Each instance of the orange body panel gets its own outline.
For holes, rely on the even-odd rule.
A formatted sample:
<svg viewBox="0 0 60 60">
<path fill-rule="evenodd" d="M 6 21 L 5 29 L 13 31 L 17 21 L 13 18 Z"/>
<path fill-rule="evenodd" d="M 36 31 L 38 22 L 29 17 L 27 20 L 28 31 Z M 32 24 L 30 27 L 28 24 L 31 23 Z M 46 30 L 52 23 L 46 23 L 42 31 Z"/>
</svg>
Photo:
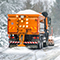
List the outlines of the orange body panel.
<svg viewBox="0 0 60 60">
<path fill-rule="evenodd" d="M 8 21 L 8 28 L 9 32 L 17 32 L 17 27 L 18 29 L 17 23 L 18 25 L 17 19 L 15 18 L 12 19 L 11 17 Z"/>
<path fill-rule="evenodd" d="M 45 17 L 41 15 L 37 14 L 33 15 L 35 14 L 8 14 L 8 34 L 21 34 L 34 35 L 32 34 L 37 35 L 39 34 L 40 26 L 40 20 L 44 19 Z M 24 18 L 21 18 L 21 16 L 24 16 Z"/>
<path fill-rule="evenodd" d="M 46 29 L 48 29 L 48 20 L 46 16 Z"/>
</svg>

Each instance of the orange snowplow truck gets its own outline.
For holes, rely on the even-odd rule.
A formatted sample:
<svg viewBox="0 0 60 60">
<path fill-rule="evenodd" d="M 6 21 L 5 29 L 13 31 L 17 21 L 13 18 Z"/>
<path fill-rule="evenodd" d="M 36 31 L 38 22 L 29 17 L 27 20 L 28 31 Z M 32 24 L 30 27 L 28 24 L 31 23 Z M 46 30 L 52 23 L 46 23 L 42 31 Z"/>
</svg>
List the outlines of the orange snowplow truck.
<svg viewBox="0 0 60 60">
<path fill-rule="evenodd" d="M 9 47 L 18 46 L 25 46 L 29 48 L 43 48 L 43 46 L 47 46 L 48 45 L 48 41 L 49 33 L 48 27 L 49 23 L 48 25 L 48 19 L 47 15 L 49 15 L 45 12 L 37 14 L 8 14 L 8 23 L 7 27 L 9 40 Z M 44 25 L 44 31 L 41 32 L 40 30 L 41 28 L 40 27 L 40 23 L 43 23 Z"/>
</svg>

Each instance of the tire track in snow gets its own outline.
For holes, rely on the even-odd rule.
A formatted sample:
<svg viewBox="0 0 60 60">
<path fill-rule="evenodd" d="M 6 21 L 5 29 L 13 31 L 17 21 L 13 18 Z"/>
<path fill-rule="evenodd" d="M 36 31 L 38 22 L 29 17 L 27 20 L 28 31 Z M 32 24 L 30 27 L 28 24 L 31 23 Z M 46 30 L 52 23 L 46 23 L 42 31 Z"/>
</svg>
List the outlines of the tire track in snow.
<svg viewBox="0 0 60 60">
<path fill-rule="evenodd" d="M 52 51 L 49 56 L 48 54 L 47 57 L 46 57 L 41 60 L 53 60 L 58 56 L 60 55 L 60 52 L 55 53 L 55 52 Z M 52 54 L 51 55 L 51 53 L 52 53 Z"/>
<path fill-rule="evenodd" d="M 16 59 L 14 60 L 20 60 L 18 59 L 23 60 L 29 60 L 33 57 L 34 53 L 38 52 L 38 50 L 35 50 L 33 53 L 33 49 L 32 51 L 28 53 L 25 55 L 23 55 L 23 56 Z M 31 53 L 32 53 L 32 54 L 31 55 Z M 35 58 L 36 60 L 36 57 Z"/>
<path fill-rule="evenodd" d="M 58 56 L 60 55 L 60 47 L 59 46 L 55 46 L 50 50 L 46 51 L 46 54 L 45 58 L 41 59 L 44 60 L 53 60 Z"/>
<path fill-rule="evenodd" d="M 37 52 L 38 52 L 43 49 L 36 49 L 34 50 L 36 51 L 32 50 L 33 54 L 32 56 L 28 56 L 27 58 L 21 60 L 37 60 L 37 55 L 36 57 Z M 33 53 L 33 51 L 34 51 L 34 52 Z"/>
<path fill-rule="evenodd" d="M 13 60 L 29 60 L 34 55 L 34 53 L 38 52 L 38 50 L 28 50 L 28 53 L 26 53 L 24 54 L 24 53 L 14 54 L 12 53 L 12 54 L 10 54 L 8 52 L 12 50 L 7 49 L 7 51 L 6 51 L 5 53 L 3 52 L 3 53 L 1 53 L 0 58 L 1 60 L 6 60 L 7 59 L 7 60 L 12 60 L 13 59 Z M 20 49 L 15 47 L 15 48 L 12 48 L 13 51 L 15 49 L 15 50 L 19 50 Z M 9 54 L 6 54 L 6 52 Z M 22 49 L 20 51 L 21 51 Z M 40 50 L 39 50 L 40 51 Z M 1 57 L 2 56 L 2 57 Z"/>
</svg>

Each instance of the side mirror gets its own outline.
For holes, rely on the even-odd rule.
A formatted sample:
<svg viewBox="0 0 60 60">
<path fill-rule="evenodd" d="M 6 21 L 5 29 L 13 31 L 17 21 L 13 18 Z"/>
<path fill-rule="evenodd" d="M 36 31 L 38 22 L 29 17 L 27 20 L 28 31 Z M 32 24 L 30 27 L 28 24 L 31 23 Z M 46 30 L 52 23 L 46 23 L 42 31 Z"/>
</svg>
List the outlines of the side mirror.
<svg viewBox="0 0 60 60">
<path fill-rule="evenodd" d="M 42 12 L 42 15 L 46 17 L 48 16 L 48 13 L 46 12 Z"/>
<path fill-rule="evenodd" d="M 48 24 L 51 25 L 51 19 L 52 18 L 48 17 Z"/>
</svg>

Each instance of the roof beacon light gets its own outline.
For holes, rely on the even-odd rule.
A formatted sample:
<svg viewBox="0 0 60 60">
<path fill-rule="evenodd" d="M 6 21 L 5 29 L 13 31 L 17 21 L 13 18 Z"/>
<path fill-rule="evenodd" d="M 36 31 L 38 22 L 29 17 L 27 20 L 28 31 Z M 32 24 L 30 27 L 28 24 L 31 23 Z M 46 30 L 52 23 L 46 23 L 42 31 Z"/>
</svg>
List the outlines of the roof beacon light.
<svg viewBox="0 0 60 60">
<path fill-rule="evenodd" d="M 23 14 L 21 17 L 22 18 L 24 18 Z"/>
</svg>

